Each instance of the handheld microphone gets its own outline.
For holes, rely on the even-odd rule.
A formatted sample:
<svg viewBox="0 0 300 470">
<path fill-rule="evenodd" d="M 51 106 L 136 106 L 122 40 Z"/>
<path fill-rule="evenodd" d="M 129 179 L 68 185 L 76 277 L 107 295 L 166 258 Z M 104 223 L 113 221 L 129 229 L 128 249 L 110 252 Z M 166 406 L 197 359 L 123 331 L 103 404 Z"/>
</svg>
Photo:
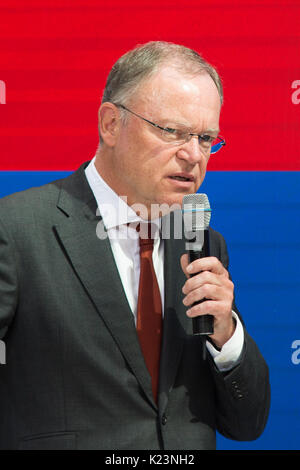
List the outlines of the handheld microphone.
<svg viewBox="0 0 300 470">
<path fill-rule="evenodd" d="M 183 197 L 182 209 L 184 225 L 184 234 L 186 242 L 185 248 L 189 256 L 189 261 L 191 262 L 197 259 L 210 256 L 209 237 L 209 226 L 211 215 L 211 210 L 208 198 L 206 194 L 190 194 Z M 193 324 L 193 335 L 212 335 L 214 332 L 214 316 L 207 314 L 192 318 Z M 193 304 L 194 305 L 199 304 L 206 300 L 205 298 Z"/>
</svg>

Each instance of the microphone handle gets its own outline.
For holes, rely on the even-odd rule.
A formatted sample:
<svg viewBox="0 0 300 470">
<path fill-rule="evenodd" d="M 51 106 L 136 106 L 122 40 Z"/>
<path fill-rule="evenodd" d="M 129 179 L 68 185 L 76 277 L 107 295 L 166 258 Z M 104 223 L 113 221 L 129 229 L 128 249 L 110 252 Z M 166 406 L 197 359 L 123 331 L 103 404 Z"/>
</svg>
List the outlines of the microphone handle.
<svg viewBox="0 0 300 470">
<path fill-rule="evenodd" d="M 193 325 L 193 335 L 212 335 L 214 332 L 214 317 L 209 314 L 198 316 L 192 319 Z M 188 250 L 189 260 L 191 262 L 198 259 L 210 256 L 209 239 L 209 230 L 204 230 L 204 241 L 203 246 L 201 251 Z M 192 305 L 196 305 L 205 301 L 205 298 L 198 301 Z M 196 275 L 195 273 L 190 276 Z"/>
</svg>

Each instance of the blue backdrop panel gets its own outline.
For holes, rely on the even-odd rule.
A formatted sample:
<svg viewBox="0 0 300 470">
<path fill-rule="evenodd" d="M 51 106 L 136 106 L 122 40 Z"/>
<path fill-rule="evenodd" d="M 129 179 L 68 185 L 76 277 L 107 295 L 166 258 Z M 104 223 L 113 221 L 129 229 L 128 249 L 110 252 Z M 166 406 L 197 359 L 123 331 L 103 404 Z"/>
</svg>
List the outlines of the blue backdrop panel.
<svg viewBox="0 0 300 470">
<path fill-rule="evenodd" d="M 299 268 L 300 254 L 300 197 L 299 193 L 300 172 L 209 172 L 200 191 L 208 194 L 212 208 L 211 225 L 223 234 L 227 242 L 230 256 L 230 271 L 236 286 L 236 301 L 246 323 L 248 331 L 253 335 L 269 365 L 272 389 L 271 413 L 265 432 L 257 441 L 249 443 L 237 443 L 218 436 L 218 449 L 300 449 L 300 406 L 299 401 L 300 365 L 292 363 L 292 355 L 294 351 L 291 347 L 293 342 L 300 339 L 300 318 L 299 314 L 300 296 L 300 272 Z"/>
<path fill-rule="evenodd" d="M 208 172 L 201 191 L 208 195 L 212 209 L 211 226 L 223 234 L 227 242 L 230 258 L 230 271 L 235 285 L 236 301 L 246 323 L 248 331 L 253 335 L 269 365 L 272 390 L 272 399 L 270 417 L 264 434 L 254 442 L 235 442 L 218 435 L 218 449 L 300 449 L 300 406 L 299 401 L 300 365 L 299 361 L 292 361 L 292 356 L 295 351 L 292 347 L 293 342 L 300 339 L 300 318 L 299 314 L 300 296 L 300 210 L 300 172 Z M 0 172 L 0 196 L 67 176 L 70 172 Z"/>
</svg>

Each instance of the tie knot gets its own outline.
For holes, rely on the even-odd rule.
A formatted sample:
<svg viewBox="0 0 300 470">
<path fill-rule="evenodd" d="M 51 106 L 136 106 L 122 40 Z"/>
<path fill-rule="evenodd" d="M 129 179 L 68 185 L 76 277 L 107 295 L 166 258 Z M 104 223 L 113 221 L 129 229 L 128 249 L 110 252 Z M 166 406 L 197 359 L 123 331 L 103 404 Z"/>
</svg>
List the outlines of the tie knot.
<svg viewBox="0 0 300 470">
<path fill-rule="evenodd" d="M 151 246 L 153 246 L 155 235 L 155 224 L 144 222 L 146 223 L 139 223 L 136 228 L 136 229 L 139 234 L 139 239 L 140 247 Z"/>
</svg>

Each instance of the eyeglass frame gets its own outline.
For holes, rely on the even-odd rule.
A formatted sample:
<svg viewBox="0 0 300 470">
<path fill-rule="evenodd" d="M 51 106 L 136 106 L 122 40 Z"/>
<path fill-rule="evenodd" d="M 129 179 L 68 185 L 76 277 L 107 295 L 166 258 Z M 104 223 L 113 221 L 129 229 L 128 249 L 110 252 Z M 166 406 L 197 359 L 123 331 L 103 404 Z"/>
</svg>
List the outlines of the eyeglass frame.
<svg viewBox="0 0 300 470">
<path fill-rule="evenodd" d="M 163 127 L 147 119 L 136 113 L 124 106 L 125 105 L 113 103 L 115 106 L 119 107 L 141 119 L 151 125 L 170 134 L 175 131 L 175 132 L 178 130 L 168 127 Z M 210 155 L 217 153 L 222 147 L 226 145 L 225 139 L 220 135 L 219 135 L 214 139 L 219 139 L 221 140 L 211 147 L 210 151 Z M 205 140 L 204 136 L 212 137 L 207 134 L 202 134 L 190 133 L 186 132 L 188 133 L 183 133 L 192 137 L 197 136 L 198 139 Z"/>
</svg>

